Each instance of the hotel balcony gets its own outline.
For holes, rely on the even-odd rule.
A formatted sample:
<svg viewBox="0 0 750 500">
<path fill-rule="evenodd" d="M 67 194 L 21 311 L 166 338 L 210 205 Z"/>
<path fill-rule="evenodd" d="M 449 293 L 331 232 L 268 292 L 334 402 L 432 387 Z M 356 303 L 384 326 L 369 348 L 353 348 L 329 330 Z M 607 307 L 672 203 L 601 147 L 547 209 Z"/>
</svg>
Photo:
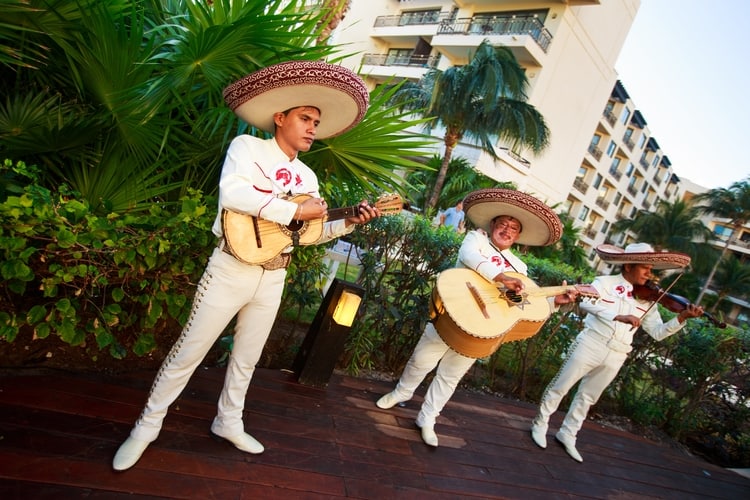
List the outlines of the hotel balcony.
<svg viewBox="0 0 750 500">
<path fill-rule="evenodd" d="M 547 51 L 552 41 L 552 35 L 535 15 L 514 15 L 509 12 L 507 16 L 477 16 L 470 18 L 451 19 L 444 14 L 420 17 L 416 19 L 412 16 L 382 16 L 377 18 L 371 36 L 393 43 L 403 44 L 408 43 L 416 45 L 420 39 L 428 40 L 431 45 L 451 60 L 452 65 L 467 64 L 469 51 L 481 44 L 487 38 L 491 43 L 505 46 L 511 50 L 520 64 L 524 66 L 542 66 Z"/>
<path fill-rule="evenodd" d="M 622 173 L 615 168 L 610 167 L 608 171 L 611 176 L 616 180 L 619 181 L 622 177 Z"/>
<path fill-rule="evenodd" d="M 588 148 L 588 152 L 598 161 L 601 160 L 602 155 L 603 153 L 601 149 L 594 145 L 590 145 Z"/>
<path fill-rule="evenodd" d="M 605 199 L 601 197 L 598 197 L 595 202 L 597 206 L 598 206 L 605 210 L 605 211 L 608 210 L 609 206 L 610 206 L 610 202 Z"/>
<path fill-rule="evenodd" d="M 585 194 L 589 187 L 589 184 L 584 181 L 580 178 L 576 178 L 573 184 L 576 189 L 580 192 L 584 194 Z"/>
<path fill-rule="evenodd" d="M 394 76 L 402 79 L 419 80 L 428 71 L 437 67 L 440 55 L 427 55 L 396 56 L 389 54 L 365 54 L 362 59 L 362 65 L 361 74 L 366 75 L 371 78 L 384 80 Z"/>
</svg>

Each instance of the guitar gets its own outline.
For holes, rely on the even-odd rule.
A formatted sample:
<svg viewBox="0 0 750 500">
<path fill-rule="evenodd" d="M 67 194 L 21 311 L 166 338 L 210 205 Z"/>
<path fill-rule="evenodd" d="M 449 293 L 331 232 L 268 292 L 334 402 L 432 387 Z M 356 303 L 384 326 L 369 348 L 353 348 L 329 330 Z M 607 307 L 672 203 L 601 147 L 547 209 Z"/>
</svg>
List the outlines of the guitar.
<svg viewBox="0 0 750 500">
<path fill-rule="evenodd" d="M 504 273 L 524 282 L 524 289 L 520 294 L 489 282 L 473 270 L 461 268 L 453 268 L 439 273 L 432 297 L 432 310 L 433 322 L 439 335 L 453 349 L 466 357 L 483 358 L 492 354 L 504 343 L 529 338 L 538 332 L 551 314 L 547 298 L 576 290 L 580 296 L 598 298 L 597 290 L 592 285 L 577 285 L 540 287 L 525 275 L 513 272 Z"/>
<path fill-rule="evenodd" d="M 222 210 L 222 227 L 227 247 L 233 256 L 244 263 L 256 265 L 266 262 L 277 256 L 288 246 L 310 245 L 316 243 L 323 233 L 324 222 L 352 217 L 359 214 L 359 205 L 354 206 L 329 209 L 326 218 L 303 221 L 293 220 L 290 224 L 286 225 L 226 209 Z M 394 215 L 400 213 L 404 203 L 398 194 L 384 194 L 379 197 L 373 205 L 380 210 L 381 215 Z M 300 204 L 313 196 L 304 194 L 291 197 L 290 201 Z"/>
</svg>

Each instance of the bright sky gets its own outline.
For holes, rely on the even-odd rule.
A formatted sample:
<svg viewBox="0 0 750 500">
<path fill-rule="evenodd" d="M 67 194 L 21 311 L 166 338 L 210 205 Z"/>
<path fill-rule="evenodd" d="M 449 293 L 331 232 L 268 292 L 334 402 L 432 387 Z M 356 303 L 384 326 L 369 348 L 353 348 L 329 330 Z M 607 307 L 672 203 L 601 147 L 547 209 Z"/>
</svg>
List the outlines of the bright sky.
<svg viewBox="0 0 750 500">
<path fill-rule="evenodd" d="M 746 180 L 750 174 L 750 161 L 746 152 L 750 139 L 747 129 L 750 122 L 750 56 L 747 52 L 748 36 L 744 25 L 750 17 L 750 0 L 641 0 L 641 4 L 615 67 L 626 90 L 646 120 L 652 135 L 671 162 L 673 170 L 677 175 L 707 188 L 727 187 L 733 182 Z"/>
</svg>

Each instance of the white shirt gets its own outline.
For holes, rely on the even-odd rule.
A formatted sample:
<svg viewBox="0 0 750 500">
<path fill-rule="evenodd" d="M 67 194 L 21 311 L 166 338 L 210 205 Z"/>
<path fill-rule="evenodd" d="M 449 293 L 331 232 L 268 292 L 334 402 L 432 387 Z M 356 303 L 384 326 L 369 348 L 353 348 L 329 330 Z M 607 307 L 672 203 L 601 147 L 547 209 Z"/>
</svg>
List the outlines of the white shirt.
<svg viewBox="0 0 750 500">
<path fill-rule="evenodd" d="M 291 222 L 298 208 L 297 203 L 284 199 L 285 196 L 305 194 L 315 197 L 320 197 L 317 177 L 311 169 L 296 157 L 290 161 L 287 155 L 281 149 L 274 138 L 264 140 L 248 135 L 240 135 L 233 139 L 228 149 L 221 174 L 219 189 L 218 213 L 212 228 L 213 233 L 219 237 L 223 236 L 221 221 L 222 210 L 226 208 L 236 212 L 248 214 L 285 225 Z M 344 220 L 326 222 L 320 243 L 351 233 L 354 229 L 354 224 L 347 228 Z"/>
<path fill-rule="evenodd" d="M 464 267 L 474 270 L 490 282 L 501 272 L 517 272 L 524 275 L 528 274 L 526 264 L 508 250 L 500 251 L 492 244 L 488 235 L 483 229 L 476 229 L 466 233 L 459 251 L 456 267 Z"/>
<path fill-rule="evenodd" d="M 636 329 L 629 324 L 613 320 L 617 315 L 633 315 L 641 318 L 641 327 L 652 337 L 657 340 L 661 340 L 679 331 L 683 326 L 676 317 L 664 324 L 656 305 L 650 308 L 651 302 L 637 299 L 632 295 L 633 285 L 622 276 L 622 274 L 608 276 L 600 276 L 595 279 L 592 284 L 601 297 L 597 300 L 585 300 L 581 302 L 581 309 L 588 313 L 584 321 L 585 328 L 583 333 L 589 330 L 627 345 L 631 345 Z"/>
</svg>

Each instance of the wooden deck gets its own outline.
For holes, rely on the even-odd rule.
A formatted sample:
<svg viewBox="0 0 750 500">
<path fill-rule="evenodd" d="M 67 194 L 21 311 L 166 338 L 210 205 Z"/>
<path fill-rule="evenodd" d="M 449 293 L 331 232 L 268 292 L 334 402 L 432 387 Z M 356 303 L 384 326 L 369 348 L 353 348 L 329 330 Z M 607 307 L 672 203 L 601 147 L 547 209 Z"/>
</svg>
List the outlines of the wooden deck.
<svg viewBox="0 0 750 500">
<path fill-rule="evenodd" d="M 548 450 L 537 449 L 527 431 L 535 407 L 487 395 L 458 392 L 447 406 L 436 427 L 442 445 L 435 450 L 423 444 L 413 423 L 421 397 L 393 410 L 379 410 L 373 403 L 393 386 L 389 383 L 335 375 L 326 390 L 300 385 L 289 372 L 258 369 L 248 393 L 245 417 L 246 428 L 267 447 L 263 455 L 252 456 L 209 438 L 208 431 L 223 380 L 224 370 L 200 368 L 168 415 L 162 433 L 133 468 L 122 473 L 111 470 L 111 459 L 141 410 L 154 372 L 133 373 L 116 377 L 61 373 L 3 375 L 0 379 L 0 499 L 137 498 L 246 499 L 325 499 L 348 498 L 384 499 L 569 498 L 687 498 L 750 499 L 750 479 L 679 451 L 628 433 L 587 422 L 577 444 L 585 460 L 582 465 L 570 459 L 550 435 Z M 558 413 L 551 424 L 558 425 L 562 416 Z"/>
</svg>

